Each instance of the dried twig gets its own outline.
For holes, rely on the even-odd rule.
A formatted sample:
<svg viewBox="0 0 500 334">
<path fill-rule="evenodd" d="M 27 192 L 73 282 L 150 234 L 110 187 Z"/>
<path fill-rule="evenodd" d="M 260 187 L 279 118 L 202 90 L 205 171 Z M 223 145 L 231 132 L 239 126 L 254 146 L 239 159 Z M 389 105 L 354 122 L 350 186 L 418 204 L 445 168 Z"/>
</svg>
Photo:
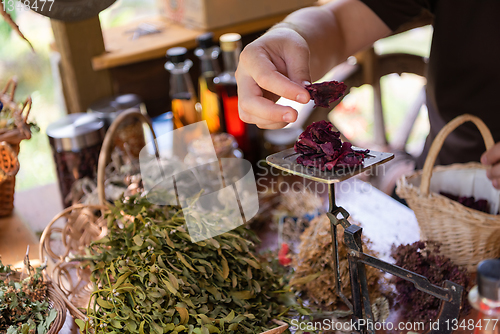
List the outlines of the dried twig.
<svg viewBox="0 0 500 334">
<path fill-rule="evenodd" d="M 4 6 L 2 5 L 0 5 L 0 13 L 5 20 L 18 34 L 18 35 L 28 43 L 33 52 L 35 52 L 35 51 L 32 44 L 30 42 L 24 35 L 20 30 L 18 26 L 14 21 L 9 13 L 6 12 Z"/>
</svg>

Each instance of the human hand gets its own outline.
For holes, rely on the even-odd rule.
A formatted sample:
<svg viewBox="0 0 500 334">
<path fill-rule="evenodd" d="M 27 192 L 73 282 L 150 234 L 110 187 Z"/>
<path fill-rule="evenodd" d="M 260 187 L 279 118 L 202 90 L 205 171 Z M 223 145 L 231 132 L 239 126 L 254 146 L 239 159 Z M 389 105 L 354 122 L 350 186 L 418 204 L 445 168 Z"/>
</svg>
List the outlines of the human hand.
<svg viewBox="0 0 500 334">
<path fill-rule="evenodd" d="M 239 113 L 241 120 L 247 123 L 255 124 L 259 127 L 265 129 L 278 129 L 297 119 L 297 111 L 290 106 L 281 106 L 274 103 L 281 97 L 301 103 L 306 103 L 310 100 L 310 96 L 304 86 L 311 81 L 309 66 L 309 48 L 305 39 L 297 32 L 292 29 L 278 26 L 245 47 L 240 56 L 240 60 L 236 74 L 238 93 Z"/>
<path fill-rule="evenodd" d="M 486 173 L 487 177 L 492 181 L 492 185 L 497 189 L 500 189 L 500 142 L 495 144 L 492 148 L 486 151 L 481 157 L 481 163 L 484 165 L 491 166 Z"/>
</svg>

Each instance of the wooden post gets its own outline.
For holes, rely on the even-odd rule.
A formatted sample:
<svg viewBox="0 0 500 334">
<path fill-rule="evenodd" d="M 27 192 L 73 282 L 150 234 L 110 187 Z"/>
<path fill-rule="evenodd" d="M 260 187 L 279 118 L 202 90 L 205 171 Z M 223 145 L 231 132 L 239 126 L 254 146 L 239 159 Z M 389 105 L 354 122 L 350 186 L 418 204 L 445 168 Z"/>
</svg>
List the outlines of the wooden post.
<svg viewBox="0 0 500 334">
<path fill-rule="evenodd" d="M 362 63 L 365 82 L 369 84 L 373 87 L 374 117 L 374 142 L 381 147 L 388 147 L 383 110 L 382 101 L 382 94 L 380 84 L 379 58 L 372 45 L 372 47 L 367 50 L 363 53 Z"/>
<path fill-rule="evenodd" d="M 52 19 L 51 23 L 54 35 L 56 46 L 61 55 L 61 76 L 68 113 L 86 112 L 89 105 L 99 99 L 113 94 L 112 83 L 109 70 L 104 70 L 94 71 L 91 62 L 92 57 L 105 53 L 105 48 L 99 19 L 97 16 L 92 18 L 76 22 L 65 22 Z"/>
</svg>

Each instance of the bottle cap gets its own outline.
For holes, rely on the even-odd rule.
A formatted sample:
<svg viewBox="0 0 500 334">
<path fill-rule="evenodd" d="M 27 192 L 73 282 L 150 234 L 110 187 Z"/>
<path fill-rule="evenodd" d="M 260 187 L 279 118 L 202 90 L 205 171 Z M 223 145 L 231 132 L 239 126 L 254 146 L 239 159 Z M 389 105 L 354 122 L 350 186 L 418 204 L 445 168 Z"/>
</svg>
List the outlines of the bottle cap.
<svg viewBox="0 0 500 334">
<path fill-rule="evenodd" d="M 225 52 L 230 52 L 235 50 L 239 48 L 241 48 L 241 35 L 236 33 L 229 33 L 221 35 L 220 40 L 219 38 L 221 50 Z"/>
<path fill-rule="evenodd" d="M 166 53 L 167 59 L 173 63 L 177 63 L 182 62 L 186 60 L 187 49 L 183 47 L 176 47 L 168 49 Z"/>
<path fill-rule="evenodd" d="M 213 34 L 212 32 L 208 32 L 198 36 L 196 39 L 196 41 L 199 47 L 203 49 L 207 49 L 213 46 L 214 44 L 213 38 Z"/>
<path fill-rule="evenodd" d="M 500 301 L 500 259 L 489 259 L 483 261 L 479 263 L 477 271 L 477 281 L 478 289 L 480 296 L 495 301 Z"/>
</svg>

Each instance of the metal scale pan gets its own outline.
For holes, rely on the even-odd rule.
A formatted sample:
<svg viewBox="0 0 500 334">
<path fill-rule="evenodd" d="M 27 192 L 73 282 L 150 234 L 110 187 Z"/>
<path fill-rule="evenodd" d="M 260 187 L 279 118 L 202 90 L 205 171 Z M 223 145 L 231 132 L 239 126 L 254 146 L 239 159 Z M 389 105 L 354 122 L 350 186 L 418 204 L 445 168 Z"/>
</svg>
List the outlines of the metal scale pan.
<svg viewBox="0 0 500 334">
<path fill-rule="evenodd" d="M 340 168 L 329 171 L 322 171 L 318 168 L 304 166 L 296 162 L 297 158 L 300 154 L 295 152 L 293 148 L 291 148 L 266 157 L 266 160 L 269 165 L 278 169 L 288 172 L 292 174 L 323 183 L 331 184 L 340 182 L 370 169 L 378 165 L 388 162 L 394 158 L 394 154 L 384 152 L 370 151 L 364 160 L 362 165 L 354 167 L 350 167 Z M 363 150 L 361 149 L 353 146 L 353 150 Z"/>
</svg>

